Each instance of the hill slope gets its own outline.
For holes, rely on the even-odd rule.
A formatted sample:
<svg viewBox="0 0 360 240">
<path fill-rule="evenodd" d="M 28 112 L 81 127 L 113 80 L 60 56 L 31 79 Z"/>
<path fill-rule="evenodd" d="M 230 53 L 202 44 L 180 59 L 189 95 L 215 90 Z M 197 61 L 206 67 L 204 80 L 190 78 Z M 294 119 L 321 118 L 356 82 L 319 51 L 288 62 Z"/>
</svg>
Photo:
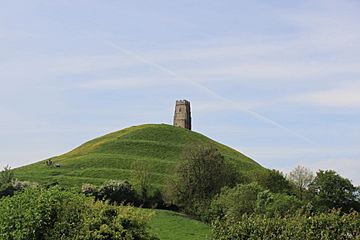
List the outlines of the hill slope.
<svg viewBox="0 0 360 240">
<path fill-rule="evenodd" d="M 48 166 L 42 161 L 16 169 L 15 170 L 16 177 L 22 180 L 34 181 L 47 184 L 57 182 L 64 186 L 81 186 L 82 183 L 88 183 L 99 184 L 109 179 L 116 179 L 123 180 L 130 179 L 131 173 L 134 169 L 134 162 L 140 163 L 149 161 L 151 165 L 155 185 L 162 185 L 167 175 L 170 174 L 173 167 L 179 160 L 184 147 L 190 144 L 210 144 L 216 147 L 224 156 L 226 161 L 230 162 L 236 168 L 247 175 L 264 169 L 259 164 L 242 154 L 226 146 L 216 142 L 198 133 L 184 129 L 163 124 L 159 125 L 153 124 L 147 124 L 128 128 L 99 137 L 88 142 L 63 155 L 50 158 L 54 164 L 59 163 L 61 167 Z"/>
</svg>

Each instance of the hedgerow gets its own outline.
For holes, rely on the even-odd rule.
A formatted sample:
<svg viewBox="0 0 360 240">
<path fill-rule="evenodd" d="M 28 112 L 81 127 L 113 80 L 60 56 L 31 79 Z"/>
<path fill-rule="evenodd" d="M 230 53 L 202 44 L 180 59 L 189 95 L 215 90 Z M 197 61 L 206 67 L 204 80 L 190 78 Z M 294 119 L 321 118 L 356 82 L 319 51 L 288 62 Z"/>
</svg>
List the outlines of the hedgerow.
<svg viewBox="0 0 360 240">
<path fill-rule="evenodd" d="M 360 239 L 360 214 L 356 211 L 346 214 L 341 213 L 339 210 L 334 210 L 330 212 L 313 215 L 300 214 L 290 215 L 286 217 L 277 216 L 275 217 L 267 217 L 263 215 L 243 215 L 240 219 L 226 218 L 215 220 L 212 224 L 213 237 L 217 240 L 233 239 L 256 240 L 262 239 L 271 240 L 285 239 L 300 240 L 328 240 L 332 239 L 341 240 Z"/>
</svg>

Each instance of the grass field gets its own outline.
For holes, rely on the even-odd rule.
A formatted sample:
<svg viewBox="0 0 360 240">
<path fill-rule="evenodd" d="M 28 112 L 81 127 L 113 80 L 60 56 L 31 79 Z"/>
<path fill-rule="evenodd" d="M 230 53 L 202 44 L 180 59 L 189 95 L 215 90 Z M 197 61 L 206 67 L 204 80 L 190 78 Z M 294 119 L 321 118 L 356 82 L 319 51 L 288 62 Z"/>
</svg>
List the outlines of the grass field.
<svg viewBox="0 0 360 240">
<path fill-rule="evenodd" d="M 254 172 L 264 170 L 261 166 L 251 159 L 233 149 L 212 140 L 201 134 L 185 129 L 163 124 L 150 124 L 127 128 L 92 140 L 63 155 L 50 158 L 54 164 L 60 164 L 60 169 L 53 166 L 46 166 L 45 160 L 29 165 L 15 169 L 15 174 L 18 179 L 33 181 L 43 184 L 50 184 L 56 182 L 65 187 L 78 187 L 85 183 L 100 184 L 109 179 L 120 180 L 130 180 L 132 171 L 136 170 L 135 161 L 138 165 L 149 161 L 151 167 L 151 171 L 153 176 L 152 184 L 156 187 L 161 187 L 166 177 L 170 174 L 173 167 L 180 159 L 183 150 L 187 145 L 202 144 L 209 144 L 215 146 L 225 156 L 225 160 L 232 164 L 233 167 L 246 174 L 251 174 Z"/>
<path fill-rule="evenodd" d="M 155 214 L 150 222 L 151 231 L 157 235 L 162 240 L 203 240 L 210 239 L 211 233 L 209 226 L 201 222 L 191 219 L 186 216 L 182 214 L 164 210 L 154 210 Z"/>
</svg>

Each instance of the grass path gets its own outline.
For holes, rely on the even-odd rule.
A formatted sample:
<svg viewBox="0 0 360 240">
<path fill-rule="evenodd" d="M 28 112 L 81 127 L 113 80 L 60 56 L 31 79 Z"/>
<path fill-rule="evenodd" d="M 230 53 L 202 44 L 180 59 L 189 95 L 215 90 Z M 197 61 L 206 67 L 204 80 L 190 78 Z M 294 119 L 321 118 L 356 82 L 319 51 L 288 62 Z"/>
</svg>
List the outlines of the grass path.
<svg viewBox="0 0 360 240">
<path fill-rule="evenodd" d="M 150 222 L 151 230 L 159 236 L 161 240 L 203 240 L 210 239 L 211 234 L 210 227 L 202 222 L 191 219 L 186 216 L 182 214 L 170 211 L 162 210 L 155 210 L 155 214 Z"/>
</svg>

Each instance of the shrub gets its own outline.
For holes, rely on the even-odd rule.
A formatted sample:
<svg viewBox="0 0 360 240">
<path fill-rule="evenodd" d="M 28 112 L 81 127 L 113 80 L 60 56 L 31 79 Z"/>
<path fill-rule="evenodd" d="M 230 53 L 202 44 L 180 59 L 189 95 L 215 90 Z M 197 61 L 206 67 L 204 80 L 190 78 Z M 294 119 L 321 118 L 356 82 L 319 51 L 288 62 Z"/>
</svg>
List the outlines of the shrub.
<svg viewBox="0 0 360 240">
<path fill-rule="evenodd" d="M 81 239 L 85 240 L 110 239 L 136 239 L 138 240 L 157 239 L 148 233 L 146 222 L 150 216 L 131 207 L 119 206 L 112 206 L 104 202 L 95 202 L 91 199 L 80 194 L 61 190 L 57 188 L 49 189 L 28 189 L 23 192 L 18 193 L 11 197 L 5 197 L 0 202 L 0 239 L 9 240 L 34 240 Z"/>
<path fill-rule="evenodd" d="M 261 214 L 272 217 L 278 215 L 284 216 L 286 215 L 293 214 L 303 206 L 305 205 L 304 202 L 297 198 L 297 197 L 284 194 L 276 193 L 272 193 L 268 190 L 258 193 L 256 204 L 256 213 Z"/>
<path fill-rule="evenodd" d="M 121 207 L 109 205 L 103 202 L 95 202 L 92 206 L 92 211 L 87 213 L 81 232 L 79 235 L 79 239 L 94 240 L 101 240 L 105 239 L 118 240 L 128 239 L 141 240 L 154 240 L 159 238 L 157 238 L 148 233 L 147 223 L 151 215 L 147 214 L 140 210 L 129 206 L 121 206 Z"/>
<path fill-rule="evenodd" d="M 97 195 L 97 199 L 102 200 L 106 200 L 110 202 L 111 203 L 116 203 L 120 204 L 135 203 L 137 199 L 136 193 L 135 191 L 130 184 L 126 181 L 121 181 L 109 180 L 99 187 Z"/>
<path fill-rule="evenodd" d="M 84 183 L 86 184 L 83 184 L 81 188 L 81 192 L 86 196 L 90 196 L 97 197 L 98 193 L 97 186 L 96 186 L 92 184 Z"/>
<path fill-rule="evenodd" d="M 303 215 L 299 214 L 282 218 L 283 217 L 268 217 L 260 215 L 251 215 L 249 216 L 243 215 L 240 220 L 229 218 L 221 220 L 215 220 L 212 225 L 213 237 L 217 240 L 237 239 L 256 240 L 260 239 L 275 240 L 279 239 L 314 240 L 343 239 L 341 240 L 359 239 L 360 235 L 360 217 L 359 213 L 354 211 L 348 214 L 342 214 L 339 210 L 330 212 L 313 215 Z"/>
<path fill-rule="evenodd" d="M 63 192 L 57 189 L 46 190 L 40 189 L 28 189 L 23 192 L 15 194 L 13 197 L 7 197 L 1 200 L 0 209 L 0 239 L 47 239 L 46 237 L 49 232 L 54 233 L 53 229 L 56 224 L 64 226 L 61 228 L 68 233 L 64 236 L 72 237 L 70 225 L 79 226 L 82 218 L 74 211 L 71 211 L 71 219 L 68 210 L 75 206 L 81 211 L 83 199 L 79 196 L 75 194 L 67 192 Z"/>
<path fill-rule="evenodd" d="M 0 173 L 0 186 L 4 184 L 11 183 L 14 179 L 14 174 L 10 167 L 9 166 L 5 166 L 1 172 Z"/>
<path fill-rule="evenodd" d="M 217 217 L 221 218 L 225 216 L 232 217 L 236 219 L 240 219 L 243 214 L 250 214 L 254 212 L 256 204 L 258 194 L 264 190 L 261 186 L 256 183 L 249 184 L 240 184 L 232 188 L 226 187 L 222 189 L 220 194 L 214 198 L 211 204 L 210 217 L 213 219 Z"/>
<path fill-rule="evenodd" d="M 0 173 L 0 198 L 6 196 L 12 196 L 15 192 L 24 190 L 25 188 L 32 187 L 36 187 L 39 185 L 36 183 L 25 181 L 20 181 L 16 179 L 15 180 L 14 174 L 10 167 L 6 166 Z"/>
</svg>

